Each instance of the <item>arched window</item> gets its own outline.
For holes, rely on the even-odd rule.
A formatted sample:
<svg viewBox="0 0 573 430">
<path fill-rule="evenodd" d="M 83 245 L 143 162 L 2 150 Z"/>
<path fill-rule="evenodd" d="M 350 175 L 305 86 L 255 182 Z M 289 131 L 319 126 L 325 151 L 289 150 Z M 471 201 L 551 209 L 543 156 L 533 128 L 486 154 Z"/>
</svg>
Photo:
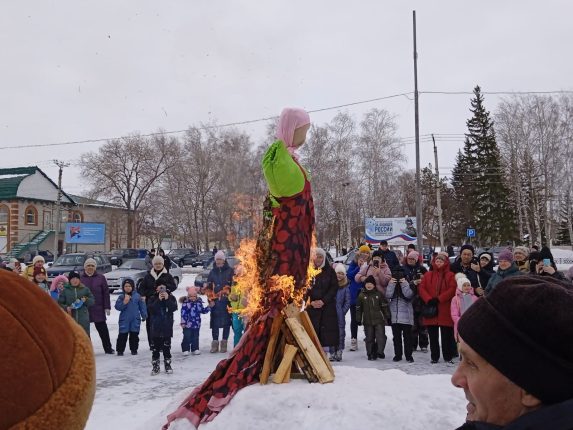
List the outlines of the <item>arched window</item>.
<svg viewBox="0 0 573 430">
<path fill-rule="evenodd" d="M 83 214 L 79 211 L 74 211 L 72 214 L 72 222 L 76 223 L 80 223 L 83 222 Z"/>
<path fill-rule="evenodd" d="M 33 206 L 28 206 L 25 210 L 25 224 L 28 225 L 33 225 L 37 226 L 38 222 L 38 213 L 35 207 Z"/>
</svg>

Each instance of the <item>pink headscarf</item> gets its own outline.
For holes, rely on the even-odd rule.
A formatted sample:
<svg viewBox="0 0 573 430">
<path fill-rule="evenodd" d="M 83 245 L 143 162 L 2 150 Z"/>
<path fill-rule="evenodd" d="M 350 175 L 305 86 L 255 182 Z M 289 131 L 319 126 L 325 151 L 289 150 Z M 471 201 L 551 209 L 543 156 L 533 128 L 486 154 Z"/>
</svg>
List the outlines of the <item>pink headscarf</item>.
<svg viewBox="0 0 573 430">
<path fill-rule="evenodd" d="M 310 118 L 308 113 L 304 110 L 300 108 L 284 108 L 281 113 L 277 128 L 276 137 L 284 142 L 290 154 L 296 159 L 296 149 L 293 145 L 293 139 L 295 130 L 310 123 Z"/>
</svg>

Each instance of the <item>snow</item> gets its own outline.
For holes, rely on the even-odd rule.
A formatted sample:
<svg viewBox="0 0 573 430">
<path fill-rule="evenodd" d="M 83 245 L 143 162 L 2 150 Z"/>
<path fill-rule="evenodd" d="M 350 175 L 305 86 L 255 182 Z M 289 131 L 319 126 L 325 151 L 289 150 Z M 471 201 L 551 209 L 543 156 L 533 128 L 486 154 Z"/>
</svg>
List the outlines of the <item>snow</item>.
<svg viewBox="0 0 573 430">
<path fill-rule="evenodd" d="M 431 364 L 429 354 L 414 352 L 415 363 L 392 362 L 393 350 L 391 329 L 387 328 L 388 341 L 385 350 L 386 360 L 367 361 L 363 342 L 359 341 L 359 350 L 355 352 L 345 351 L 342 362 L 334 363 L 336 378 L 332 384 L 310 384 L 303 380 L 292 380 L 287 384 L 254 385 L 241 390 L 214 421 L 200 426 L 206 430 L 243 428 L 250 429 L 315 429 L 327 426 L 331 429 L 359 428 L 364 429 L 384 428 L 399 429 L 452 429 L 464 423 L 466 401 L 462 390 L 451 386 L 450 378 L 456 367 L 445 363 Z M 128 351 L 124 357 L 105 355 L 95 327 L 91 326 L 91 335 L 96 357 L 97 385 L 95 401 L 86 428 L 90 430 L 116 428 L 150 430 L 160 429 L 165 422 L 165 417 L 177 407 L 196 385 L 200 385 L 225 355 L 209 353 L 210 344 L 209 315 L 204 316 L 200 336 L 200 348 L 203 355 L 183 357 L 180 345 L 182 333 L 178 326 L 179 318 L 178 312 L 175 317 L 174 337 L 172 347 L 174 373 L 170 375 L 163 373 L 151 378 L 151 353 L 148 347 L 144 324 L 141 329 L 139 355 L 131 356 Z M 113 345 L 117 337 L 119 312 L 113 310 L 107 321 Z M 185 286 L 193 285 L 195 274 L 186 273 L 175 295 L 179 297 L 185 294 Z M 192 429 L 191 423 L 179 420 L 169 427 L 175 430 Z M 347 316 L 347 345 L 349 341 L 349 316 Z M 117 298 L 118 294 L 112 294 L 112 304 Z M 360 327 L 359 338 L 363 338 Z"/>
</svg>

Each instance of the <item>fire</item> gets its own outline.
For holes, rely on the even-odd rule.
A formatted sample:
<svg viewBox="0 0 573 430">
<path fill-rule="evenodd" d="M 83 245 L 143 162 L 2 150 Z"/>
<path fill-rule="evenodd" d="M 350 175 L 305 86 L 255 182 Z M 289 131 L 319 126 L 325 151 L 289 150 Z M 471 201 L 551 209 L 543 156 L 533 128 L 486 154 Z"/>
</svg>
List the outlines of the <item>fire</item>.
<svg viewBox="0 0 573 430">
<path fill-rule="evenodd" d="M 294 302 L 302 307 L 304 295 L 306 291 L 310 286 L 313 278 L 320 273 L 321 269 L 315 269 L 312 256 L 311 257 L 307 272 L 306 288 L 296 289 L 293 276 L 279 275 L 275 275 L 269 278 L 265 286 L 261 284 L 261 278 L 257 264 L 257 257 L 256 240 L 252 239 L 246 239 L 241 241 L 240 247 L 235 254 L 241 262 L 242 270 L 239 270 L 234 279 L 236 283 L 235 288 L 238 290 L 242 297 L 246 297 L 246 306 L 238 312 L 249 318 L 261 312 L 265 308 L 266 299 L 270 296 L 279 296 L 285 305 L 290 302 Z M 314 248 L 316 241 L 314 234 L 312 242 Z"/>
</svg>

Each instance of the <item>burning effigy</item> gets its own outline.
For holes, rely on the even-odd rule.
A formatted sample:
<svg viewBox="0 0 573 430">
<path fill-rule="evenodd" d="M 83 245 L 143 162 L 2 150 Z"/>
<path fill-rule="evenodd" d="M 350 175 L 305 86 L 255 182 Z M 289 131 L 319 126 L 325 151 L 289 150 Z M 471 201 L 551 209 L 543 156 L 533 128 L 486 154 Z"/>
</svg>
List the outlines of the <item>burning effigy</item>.
<svg viewBox="0 0 573 430">
<path fill-rule="evenodd" d="M 311 281 L 320 271 L 311 262 L 315 217 L 309 175 L 297 160 L 296 149 L 305 142 L 310 123 L 309 115 L 303 109 L 285 108 L 281 114 L 277 128 L 277 140 L 267 150 L 262 161 L 262 169 L 270 191 L 263 209 L 263 224 L 256 240 L 244 240 L 236 253 L 244 269 L 236 281 L 236 288 L 249 299 L 241 314 L 248 317 L 247 329 L 229 357 L 219 362 L 215 369 L 202 385 L 198 386 L 169 417 L 165 429 L 176 419 L 186 418 L 196 427 L 203 423 L 213 420 L 216 416 L 240 389 L 257 382 L 266 383 L 274 372 L 273 383 L 289 382 L 291 375 L 298 375 L 312 382 L 326 383 L 334 381 L 334 372 L 322 348 L 308 316 L 303 309 L 305 296 Z"/>
</svg>

